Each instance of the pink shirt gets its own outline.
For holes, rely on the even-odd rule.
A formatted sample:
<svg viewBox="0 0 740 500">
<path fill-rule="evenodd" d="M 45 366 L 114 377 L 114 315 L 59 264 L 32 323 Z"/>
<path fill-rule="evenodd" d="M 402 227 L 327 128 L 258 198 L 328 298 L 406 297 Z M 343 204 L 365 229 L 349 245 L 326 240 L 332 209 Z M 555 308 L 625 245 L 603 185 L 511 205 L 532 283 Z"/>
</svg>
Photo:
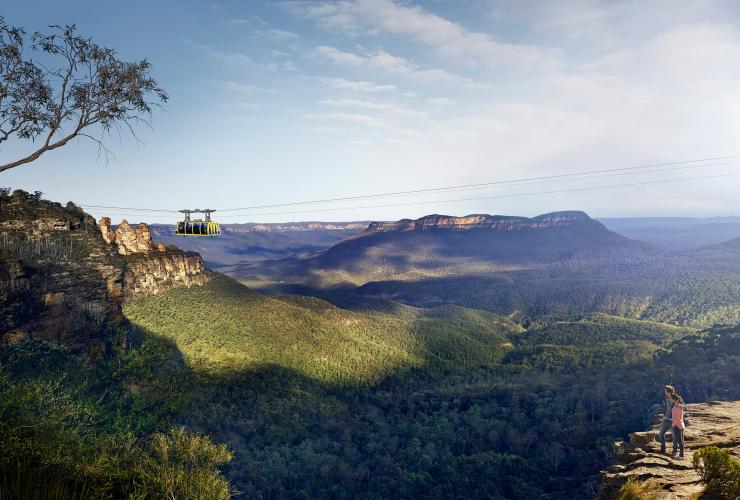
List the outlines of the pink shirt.
<svg viewBox="0 0 740 500">
<path fill-rule="evenodd" d="M 672 426 L 680 429 L 684 429 L 685 425 L 683 419 L 683 407 L 679 404 L 674 404 L 671 410 L 672 422 Z"/>
</svg>

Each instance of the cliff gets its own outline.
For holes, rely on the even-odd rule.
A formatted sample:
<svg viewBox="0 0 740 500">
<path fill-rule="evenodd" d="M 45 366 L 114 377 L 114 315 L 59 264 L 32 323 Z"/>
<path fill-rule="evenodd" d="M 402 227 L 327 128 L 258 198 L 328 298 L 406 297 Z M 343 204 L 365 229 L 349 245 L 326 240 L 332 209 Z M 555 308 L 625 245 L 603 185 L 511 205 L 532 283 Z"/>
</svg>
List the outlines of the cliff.
<svg viewBox="0 0 740 500">
<path fill-rule="evenodd" d="M 102 218 L 100 225 L 90 216 L 70 202 L 66 206 L 17 190 L 10 197 L 0 191 L 0 343 L 16 342 L 25 338 L 32 337 L 63 344 L 75 351 L 97 356 L 104 350 L 106 333 L 118 329 L 126 332 L 127 324 L 122 314 L 122 304 L 125 299 L 166 290 L 173 287 L 200 285 L 212 278 L 199 254 L 152 242 L 149 229 L 144 223 L 135 229 L 124 220 L 114 232 L 108 218 Z"/>
<path fill-rule="evenodd" d="M 614 452 L 617 463 L 602 473 L 602 485 L 597 498 L 604 500 L 617 498 L 620 487 L 631 477 L 643 482 L 648 481 L 656 487 L 656 500 L 673 500 L 694 498 L 704 490 L 699 477 L 692 464 L 692 457 L 695 451 L 707 446 L 715 446 L 729 450 L 735 458 L 740 459 L 740 401 L 733 402 L 714 402 L 690 405 L 688 412 L 690 423 L 685 432 L 686 459 L 682 461 L 673 460 L 669 455 L 660 453 L 659 444 L 656 439 L 660 424 L 659 418 L 649 431 L 632 433 L 628 443 L 618 442 L 614 444 Z"/>
<path fill-rule="evenodd" d="M 461 231 L 477 229 L 482 229 L 496 231 L 512 231 L 528 229 L 544 229 L 583 225 L 595 228 L 604 228 L 600 223 L 592 219 L 585 212 L 571 211 L 545 214 L 532 218 L 508 216 L 477 214 L 460 217 L 441 215 L 429 215 L 416 220 L 405 219 L 395 222 L 373 222 L 367 227 L 367 232 L 418 231 L 441 230 L 448 230 Z"/>
<path fill-rule="evenodd" d="M 94 219 L 71 203 L 64 207 L 60 204 L 46 201 L 22 191 L 15 191 L 11 197 L 0 196 L 0 343 L 13 342 L 29 337 L 65 344 L 74 350 L 96 355 L 102 352 L 104 329 L 120 327 L 124 324 L 121 310 L 125 265 L 119 254 L 102 240 Z"/>
<path fill-rule="evenodd" d="M 124 291 L 126 298 L 131 298 L 160 293 L 174 287 L 184 286 L 203 285 L 211 279 L 212 275 L 206 268 L 202 258 L 198 253 L 183 251 L 174 246 L 153 242 L 152 233 L 147 224 L 142 223 L 135 228 L 124 219 L 114 231 L 109 218 L 103 216 L 99 223 L 101 235 L 108 244 L 115 247 L 126 263 L 126 271 L 124 275 Z"/>
</svg>

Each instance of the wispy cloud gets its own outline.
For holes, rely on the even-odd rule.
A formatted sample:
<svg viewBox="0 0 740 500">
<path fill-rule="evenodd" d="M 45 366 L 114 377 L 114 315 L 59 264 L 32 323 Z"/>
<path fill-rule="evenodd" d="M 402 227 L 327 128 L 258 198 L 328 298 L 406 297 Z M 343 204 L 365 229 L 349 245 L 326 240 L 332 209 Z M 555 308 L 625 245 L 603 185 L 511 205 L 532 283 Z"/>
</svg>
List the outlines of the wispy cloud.
<svg viewBox="0 0 740 500">
<path fill-rule="evenodd" d="M 279 90 L 257 86 L 250 84 L 234 81 L 224 81 L 219 83 L 225 90 L 233 92 L 262 94 L 275 95 L 280 94 Z"/>
<path fill-rule="evenodd" d="M 279 41 L 291 41 L 299 39 L 300 35 L 291 31 L 282 30 L 273 28 L 266 30 L 257 30 L 253 33 L 257 36 L 269 38 Z"/>
<path fill-rule="evenodd" d="M 395 56 L 383 50 L 365 55 L 361 55 L 340 50 L 335 47 L 327 46 L 319 46 L 314 51 L 313 56 L 343 66 L 354 68 L 363 68 L 369 70 L 381 71 L 388 74 L 405 78 L 421 83 L 432 84 L 448 84 L 484 88 L 489 86 L 458 75 L 457 75 L 443 69 L 424 67 L 399 56 Z"/>
<path fill-rule="evenodd" d="M 211 60 L 223 64 L 231 66 L 249 66 L 254 63 L 253 59 L 245 54 L 241 53 L 218 50 L 208 45 L 197 44 L 193 44 L 193 47 Z"/>
<path fill-rule="evenodd" d="M 396 87 L 394 85 L 386 84 L 382 84 L 366 81 L 360 81 L 348 80 L 343 78 L 329 77 L 322 77 L 318 76 L 309 78 L 317 80 L 324 85 L 328 87 L 340 90 L 345 90 L 365 93 L 388 92 L 396 91 Z"/>
<path fill-rule="evenodd" d="M 282 4 L 287 11 L 304 18 L 313 19 L 326 28 L 350 34 L 378 35 L 389 34 L 404 36 L 418 43 L 431 48 L 450 62 L 496 67 L 553 64 L 558 62 L 562 54 L 557 49 L 529 44 L 502 42 L 485 33 L 469 31 L 461 25 L 426 10 L 419 6 L 408 5 L 392 0 L 348 0 L 339 2 L 315 1 L 304 2 L 290 1 Z"/>
<path fill-rule="evenodd" d="M 327 60 L 331 62 L 348 66 L 359 67 L 364 66 L 367 62 L 366 58 L 348 52 L 342 51 L 334 47 L 328 46 L 320 46 L 313 50 L 316 58 Z"/>
<path fill-rule="evenodd" d="M 358 113 L 320 113 L 316 114 L 305 114 L 304 117 L 308 118 L 328 121 L 362 125 L 375 128 L 391 128 L 391 125 L 387 122 L 375 116 Z"/>
</svg>

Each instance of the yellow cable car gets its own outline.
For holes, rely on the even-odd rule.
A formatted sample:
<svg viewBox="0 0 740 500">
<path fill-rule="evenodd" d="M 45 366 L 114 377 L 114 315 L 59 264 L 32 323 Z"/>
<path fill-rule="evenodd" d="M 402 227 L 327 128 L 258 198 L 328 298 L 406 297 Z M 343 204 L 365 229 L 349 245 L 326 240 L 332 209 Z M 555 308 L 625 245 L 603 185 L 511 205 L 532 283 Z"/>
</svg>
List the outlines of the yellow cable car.
<svg viewBox="0 0 740 500">
<path fill-rule="evenodd" d="M 215 211 L 211 209 L 195 210 L 180 210 L 184 215 L 184 220 L 178 222 L 175 228 L 175 234 L 179 236 L 191 236 L 208 237 L 221 236 L 220 223 L 211 221 L 211 213 Z M 205 213 L 205 220 L 199 219 L 191 219 L 191 213 Z"/>
</svg>

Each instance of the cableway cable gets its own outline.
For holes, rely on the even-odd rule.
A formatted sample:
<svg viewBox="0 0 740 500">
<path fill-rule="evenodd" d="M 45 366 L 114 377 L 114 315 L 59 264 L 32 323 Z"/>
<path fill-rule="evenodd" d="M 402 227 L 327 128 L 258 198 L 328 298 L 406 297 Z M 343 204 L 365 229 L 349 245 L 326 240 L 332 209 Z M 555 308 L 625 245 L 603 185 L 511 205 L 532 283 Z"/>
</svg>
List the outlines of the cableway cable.
<svg viewBox="0 0 740 500">
<path fill-rule="evenodd" d="M 532 192 L 502 194 L 498 195 L 438 200 L 434 200 L 387 204 L 355 206 L 337 207 L 288 211 L 241 214 L 232 214 L 223 216 L 220 218 L 265 216 L 341 211 L 377 208 L 383 208 L 460 202 L 532 196 L 608 189 L 649 185 L 665 184 L 679 182 L 740 176 L 740 172 L 729 173 L 703 176 L 699 176 L 658 180 L 584 187 Z M 153 217 L 166 217 L 163 215 L 156 215 Z"/>
<path fill-rule="evenodd" d="M 737 159 L 740 155 L 728 155 L 699 159 L 657 163 L 627 167 L 558 174 L 546 176 L 533 177 L 459 185 L 363 195 L 275 204 L 259 205 L 248 207 L 219 209 L 219 213 L 228 212 L 256 210 L 266 208 L 273 208 L 356 200 L 398 196 L 404 196 L 439 192 L 474 189 L 479 189 L 490 186 L 509 184 L 523 185 L 529 183 L 547 182 L 565 178 L 571 178 L 581 176 L 580 180 L 603 177 L 608 176 L 582 177 L 602 173 L 623 172 L 632 173 L 636 170 L 641 170 L 659 167 L 672 167 L 662 169 L 640 172 L 641 173 L 648 173 L 715 166 L 738 163 L 737 161 L 717 164 L 700 163 L 720 160 Z M 97 205 L 80 205 L 84 208 L 92 209 L 123 210 L 133 212 L 162 213 L 178 213 L 178 210 Z M 682 167 L 678 165 L 688 165 Z"/>
</svg>

